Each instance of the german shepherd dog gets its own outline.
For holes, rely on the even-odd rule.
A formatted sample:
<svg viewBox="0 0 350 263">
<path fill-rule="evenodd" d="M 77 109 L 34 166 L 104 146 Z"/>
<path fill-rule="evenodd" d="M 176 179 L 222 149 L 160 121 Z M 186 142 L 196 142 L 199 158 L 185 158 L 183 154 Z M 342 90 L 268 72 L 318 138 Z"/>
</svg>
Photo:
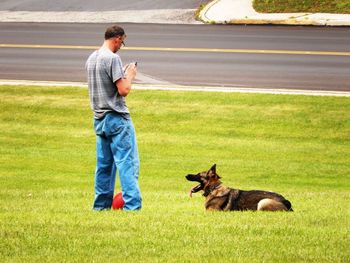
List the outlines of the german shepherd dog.
<svg viewBox="0 0 350 263">
<path fill-rule="evenodd" d="M 216 172 L 216 163 L 207 171 L 201 172 L 197 174 L 189 174 L 186 176 L 186 180 L 199 182 L 200 184 L 190 189 L 190 194 L 191 198 L 193 193 L 203 190 L 204 192 L 203 196 L 206 197 L 205 206 L 206 210 L 235 211 L 253 210 L 268 211 L 293 211 L 291 203 L 281 195 L 277 193 L 258 190 L 252 190 L 248 191 L 226 187 L 222 185 L 221 178 Z"/>
</svg>

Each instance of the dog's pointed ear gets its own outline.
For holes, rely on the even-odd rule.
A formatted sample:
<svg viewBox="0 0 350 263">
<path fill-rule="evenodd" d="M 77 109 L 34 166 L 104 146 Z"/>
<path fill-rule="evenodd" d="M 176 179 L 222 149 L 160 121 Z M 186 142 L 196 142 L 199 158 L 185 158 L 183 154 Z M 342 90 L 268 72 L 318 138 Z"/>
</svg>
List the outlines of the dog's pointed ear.
<svg viewBox="0 0 350 263">
<path fill-rule="evenodd" d="M 216 172 L 216 164 L 214 164 L 210 169 L 208 172 L 210 172 L 215 176 L 212 178 L 221 179 L 221 178 Z"/>
<path fill-rule="evenodd" d="M 210 168 L 210 172 L 211 170 L 215 175 L 216 173 L 216 164 L 215 164 Z"/>
</svg>

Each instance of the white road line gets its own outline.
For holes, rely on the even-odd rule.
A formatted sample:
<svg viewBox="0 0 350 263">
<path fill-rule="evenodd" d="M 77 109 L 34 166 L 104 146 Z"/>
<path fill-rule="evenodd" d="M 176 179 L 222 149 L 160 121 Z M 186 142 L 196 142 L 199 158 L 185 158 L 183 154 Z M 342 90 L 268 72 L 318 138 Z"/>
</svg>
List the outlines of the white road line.
<svg viewBox="0 0 350 263">
<path fill-rule="evenodd" d="M 305 95 L 310 96 L 329 96 L 350 97 L 350 92 L 346 91 L 334 91 L 312 90 L 302 90 L 284 89 L 262 88 L 238 87 L 201 86 L 194 86 L 158 84 L 138 84 L 133 84 L 133 89 L 138 90 L 153 90 L 176 91 L 187 91 L 210 92 L 242 93 L 263 94 Z M 0 79 L 0 85 L 22 85 L 45 86 L 50 87 L 57 86 L 61 87 L 65 86 L 74 87 L 80 87 L 87 88 L 87 84 L 83 82 L 68 82 L 46 81 L 18 80 L 10 80 Z"/>
</svg>

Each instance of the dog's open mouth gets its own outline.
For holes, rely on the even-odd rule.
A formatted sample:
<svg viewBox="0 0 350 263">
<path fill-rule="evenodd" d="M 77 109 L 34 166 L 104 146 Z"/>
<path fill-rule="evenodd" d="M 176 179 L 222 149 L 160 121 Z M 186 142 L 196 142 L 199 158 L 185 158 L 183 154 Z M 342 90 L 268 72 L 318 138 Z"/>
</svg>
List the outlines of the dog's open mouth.
<svg viewBox="0 0 350 263">
<path fill-rule="evenodd" d="M 185 176 L 187 180 L 192 181 L 200 182 L 201 183 L 197 185 L 193 187 L 192 187 L 189 193 L 190 197 L 192 197 L 192 193 L 195 193 L 203 189 L 204 187 L 203 181 L 202 183 L 200 176 L 198 175 L 200 174 L 187 174 L 189 175 Z"/>
<path fill-rule="evenodd" d="M 195 193 L 203 189 L 203 188 L 202 184 L 199 184 L 199 185 L 192 187 L 189 193 L 190 197 L 192 197 L 192 193 Z"/>
</svg>

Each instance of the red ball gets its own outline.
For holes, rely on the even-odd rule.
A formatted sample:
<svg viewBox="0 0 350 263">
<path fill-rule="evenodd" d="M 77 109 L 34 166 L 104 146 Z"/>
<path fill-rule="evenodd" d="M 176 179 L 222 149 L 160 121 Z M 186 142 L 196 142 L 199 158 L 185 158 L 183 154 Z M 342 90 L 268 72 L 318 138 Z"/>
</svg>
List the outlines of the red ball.
<svg viewBox="0 0 350 263">
<path fill-rule="evenodd" d="M 115 209 L 123 209 L 125 203 L 122 197 L 122 193 L 120 192 L 116 194 L 113 200 L 112 204 L 112 208 Z"/>
</svg>

